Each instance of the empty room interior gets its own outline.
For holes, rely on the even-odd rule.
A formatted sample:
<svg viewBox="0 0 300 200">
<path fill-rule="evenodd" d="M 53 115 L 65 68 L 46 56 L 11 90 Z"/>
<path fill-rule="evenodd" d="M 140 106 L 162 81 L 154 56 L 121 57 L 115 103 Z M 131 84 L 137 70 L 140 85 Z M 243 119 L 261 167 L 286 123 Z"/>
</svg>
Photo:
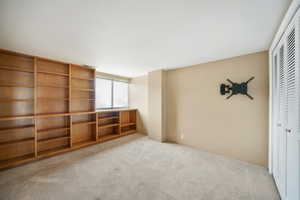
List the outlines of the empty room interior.
<svg viewBox="0 0 300 200">
<path fill-rule="evenodd" d="M 259 0 L 247 1 L 231 0 L 227 1 L 205 0 L 105 0 L 25 0 L 0 0 L 0 200 L 300 200 L 300 0 Z"/>
</svg>

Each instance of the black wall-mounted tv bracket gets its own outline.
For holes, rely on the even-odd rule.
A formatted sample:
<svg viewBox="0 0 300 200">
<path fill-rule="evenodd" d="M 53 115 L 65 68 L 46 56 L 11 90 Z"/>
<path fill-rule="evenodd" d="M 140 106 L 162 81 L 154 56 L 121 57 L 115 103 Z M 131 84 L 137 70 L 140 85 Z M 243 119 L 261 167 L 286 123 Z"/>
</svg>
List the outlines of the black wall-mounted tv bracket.
<svg viewBox="0 0 300 200">
<path fill-rule="evenodd" d="M 251 77 L 248 81 L 240 83 L 236 83 L 231 81 L 232 80 L 228 79 L 226 80 L 232 85 L 221 84 L 220 89 L 221 96 L 222 95 L 224 95 L 228 93 L 232 93 L 225 99 L 228 99 L 232 97 L 234 95 L 240 94 L 248 96 L 252 101 L 253 99 L 253 97 L 248 94 L 248 83 L 254 79 L 254 77 Z"/>
</svg>

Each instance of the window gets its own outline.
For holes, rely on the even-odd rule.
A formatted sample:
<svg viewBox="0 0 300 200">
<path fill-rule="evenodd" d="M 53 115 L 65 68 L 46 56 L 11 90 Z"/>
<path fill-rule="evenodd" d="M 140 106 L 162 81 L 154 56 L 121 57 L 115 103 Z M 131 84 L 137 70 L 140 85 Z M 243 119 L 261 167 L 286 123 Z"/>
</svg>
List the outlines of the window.
<svg viewBox="0 0 300 200">
<path fill-rule="evenodd" d="M 112 80 L 97 78 L 96 79 L 96 108 L 111 108 L 112 106 Z"/>
<path fill-rule="evenodd" d="M 128 107 L 128 84 L 129 83 L 120 81 L 102 78 L 96 78 L 96 108 L 99 109 L 119 108 L 124 107 Z"/>
<path fill-rule="evenodd" d="M 113 84 L 113 107 L 128 107 L 128 83 L 119 81 L 114 81 Z"/>
</svg>

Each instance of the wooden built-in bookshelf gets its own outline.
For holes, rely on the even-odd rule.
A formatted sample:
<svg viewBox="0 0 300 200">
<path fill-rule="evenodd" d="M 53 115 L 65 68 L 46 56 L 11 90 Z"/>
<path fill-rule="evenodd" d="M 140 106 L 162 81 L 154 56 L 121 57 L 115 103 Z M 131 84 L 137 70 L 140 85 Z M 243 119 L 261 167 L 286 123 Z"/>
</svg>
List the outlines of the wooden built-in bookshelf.
<svg viewBox="0 0 300 200">
<path fill-rule="evenodd" d="M 85 67 L 77 65 L 71 65 L 71 74 L 70 72 L 71 78 L 71 92 L 70 90 L 71 96 L 71 112 L 91 111 L 95 110 L 95 70 L 91 70 Z"/>
<path fill-rule="evenodd" d="M 37 139 L 37 156 L 39 157 L 49 153 L 50 152 L 56 151 L 58 149 L 65 149 L 70 147 L 70 116 L 60 116 L 56 117 L 52 117 L 38 118 L 36 119 Z"/>
<path fill-rule="evenodd" d="M 120 123 L 119 122 L 120 116 L 120 112 L 116 111 L 117 112 L 103 112 L 98 114 L 98 140 L 100 141 L 104 141 L 118 137 L 120 135 L 119 128 Z"/>
<path fill-rule="evenodd" d="M 77 147 L 75 146 L 81 145 L 88 144 L 91 142 L 96 142 L 97 140 L 96 119 L 97 121 L 96 115 L 98 114 L 95 113 L 91 114 L 86 114 L 70 116 L 72 117 L 72 146 Z"/>
<path fill-rule="evenodd" d="M 36 160 L 91 145 L 103 142 L 129 134 L 136 133 L 136 109 L 113 110 L 97 111 L 95 108 L 95 69 L 87 67 L 14 52 L 0 49 L 0 169 L 11 167 L 31 161 Z"/>
</svg>

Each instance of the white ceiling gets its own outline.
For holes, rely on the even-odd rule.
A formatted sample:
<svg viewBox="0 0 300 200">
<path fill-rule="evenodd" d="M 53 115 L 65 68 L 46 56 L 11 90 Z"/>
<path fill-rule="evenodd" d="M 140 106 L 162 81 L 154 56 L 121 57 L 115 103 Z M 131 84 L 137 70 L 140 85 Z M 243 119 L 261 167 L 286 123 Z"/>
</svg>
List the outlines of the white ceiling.
<svg viewBox="0 0 300 200">
<path fill-rule="evenodd" d="M 103 72 L 132 77 L 143 75 L 152 70 L 174 68 L 207 62 L 255 52 L 268 49 L 283 16 L 292 0 L 228 0 L 224 1 L 216 0 L 47 0 L 0 0 L 0 48 L 8 49 L 45 57 L 81 64 L 96 66 L 98 70 Z"/>
</svg>

